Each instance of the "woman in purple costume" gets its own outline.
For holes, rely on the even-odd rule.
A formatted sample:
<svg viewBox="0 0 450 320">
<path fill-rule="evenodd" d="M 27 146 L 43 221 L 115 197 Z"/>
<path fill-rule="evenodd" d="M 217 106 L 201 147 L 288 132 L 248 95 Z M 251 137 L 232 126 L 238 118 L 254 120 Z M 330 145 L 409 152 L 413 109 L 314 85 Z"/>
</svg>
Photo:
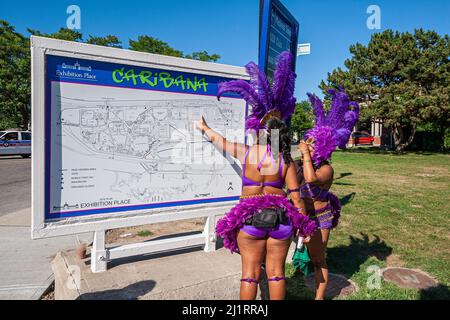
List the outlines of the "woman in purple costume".
<svg viewBox="0 0 450 320">
<path fill-rule="evenodd" d="M 285 262 L 292 236 L 297 233 L 308 238 L 317 228 L 317 223 L 307 217 L 299 194 L 293 194 L 290 201 L 283 190 L 285 183 L 291 190 L 299 187 L 296 171 L 290 152 L 290 138 L 288 129 L 284 121 L 291 115 L 295 107 L 295 99 L 293 95 L 295 79 L 295 74 L 292 70 L 292 55 L 288 52 L 284 52 L 279 56 L 272 86 L 256 64 L 252 62 L 246 65 L 246 69 L 251 78 L 250 82 L 242 80 L 231 81 L 219 84 L 218 98 L 225 92 L 239 93 L 252 107 L 252 115 L 246 119 L 246 129 L 255 131 L 260 137 L 255 145 L 250 146 L 244 144 L 229 142 L 222 136 L 208 127 L 203 117 L 196 123 L 197 128 L 203 131 L 218 148 L 231 155 L 241 162 L 243 186 L 241 199 L 217 224 L 216 233 L 223 238 L 224 246 L 234 252 L 240 252 L 242 261 L 242 275 L 240 291 L 240 299 L 256 299 L 258 280 L 260 276 L 261 264 L 265 262 L 271 299 L 285 299 Z"/>
<path fill-rule="evenodd" d="M 306 245 L 315 268 L 316 300 L 323 300 L 328 282 L 328 270 L 325 255 L 330 230 L 337 226 L 341 210 L 339 199 L 329 191 L 333 181 L 333 169 L 328 161 L 336 147 L 345 148 L 353 128 L 359 116 L 359 107 L 357 103 L 350 100 L 342 89 L 338 91 L 332 89 L 327 92 L 332 96 L 331 110 L 325 115 L 323 104 L 316 96 L 308 94 L 316 119 L 314 128 L 306 132 L 304 136 L 306 143 L 303 139 L 298 146 L 302 156 L 300 162 L 296 163 L 298 179 L 301 185 L 300 189 L 289 190 L 291 196 L 295 193 L 299 194 L 303 200 L 308 215 L 319 224 L 319 228 L 314 234 Z"/>
</svg>

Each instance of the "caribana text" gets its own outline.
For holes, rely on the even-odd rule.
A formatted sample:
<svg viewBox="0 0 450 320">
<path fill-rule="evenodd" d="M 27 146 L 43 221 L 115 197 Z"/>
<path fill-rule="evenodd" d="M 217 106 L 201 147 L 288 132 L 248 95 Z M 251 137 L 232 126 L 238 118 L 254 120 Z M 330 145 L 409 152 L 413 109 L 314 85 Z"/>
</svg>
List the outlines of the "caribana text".
<svg viewBox="0 0 450 320">
<path fill-rule="evenodd" d="M 180 87 L 183 90 L 187 90 L 191 89 L 194 91 L 202 90 L 207 93 L 207 88 L 208 84 L 204 78 L 199 79 L 195 75 L 193 79 L 180 75 L 174 78 L 169 72 L 164 72 L 154 73 L 148 70 L 143 70 L 138 73 L 133 69 L 125 70 L 124 66 L 123 68 L 119 69 L 113 71 L 112 76 L 114 83 L 132 82 L 134 86 L 135 85 L 142 84 L 146 84 L 154 87 L 162 83 L 165 88 L 170 88 L 174 86 Z"/>
</svg>

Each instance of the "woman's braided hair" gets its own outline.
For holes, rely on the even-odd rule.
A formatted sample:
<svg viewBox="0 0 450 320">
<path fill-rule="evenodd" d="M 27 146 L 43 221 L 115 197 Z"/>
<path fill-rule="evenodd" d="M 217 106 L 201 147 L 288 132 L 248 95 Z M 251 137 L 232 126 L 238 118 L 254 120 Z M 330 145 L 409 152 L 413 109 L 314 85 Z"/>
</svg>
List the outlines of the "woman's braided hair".
<svg viewBox="0 0 450 320">
<path fill-rule="evenodd" d="M 266 123 L 266 127 L 268 132 L 267 137 L 267 143 L 272 146 L 272 142 L 271 138 L 272 132 L 270 131 L 278 129 L 279 131 L 278 135 L 279 141 L 279 149 L 278 151 L 282 153 L 283 159 L 287 166 L 293 161 L 291 154 L 291 139 L 288 127 L 285 122 L 276 118 L 272 118 Z"/>
</svg>

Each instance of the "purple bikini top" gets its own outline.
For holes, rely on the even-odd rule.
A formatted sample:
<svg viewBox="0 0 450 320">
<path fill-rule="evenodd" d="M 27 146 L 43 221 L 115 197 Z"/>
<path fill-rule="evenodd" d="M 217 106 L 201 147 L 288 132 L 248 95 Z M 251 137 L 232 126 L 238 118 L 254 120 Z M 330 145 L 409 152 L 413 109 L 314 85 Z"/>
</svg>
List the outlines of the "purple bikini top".
<svg viewBox="0 0 450 320">
<path fill-rule="evenodd" d="M 282 176 L 283 160 L 282 156 L 279 167 L 279 177 L 278 181 L 266 182 L 261 182 L 255 181 L 245 176 L 246 160 L 249 153 L 250 147 L 248 147 L 245 155 L 242 167 L 242 182 L 243 187 L 248 186 L 256 186 L 263 187 L 268 186 L 276 188 L 282 189 L 284 185 L 284 181 Z M 270 146 L 271 145 L 267 145 L 267 149 L 261 160 L 258 165 L 257 170 L 260 171 L 263 163 L 267 155 L 269 153 L 272 165 L 274 164 L 274 160 L 271 153 Z"/>
</svg>

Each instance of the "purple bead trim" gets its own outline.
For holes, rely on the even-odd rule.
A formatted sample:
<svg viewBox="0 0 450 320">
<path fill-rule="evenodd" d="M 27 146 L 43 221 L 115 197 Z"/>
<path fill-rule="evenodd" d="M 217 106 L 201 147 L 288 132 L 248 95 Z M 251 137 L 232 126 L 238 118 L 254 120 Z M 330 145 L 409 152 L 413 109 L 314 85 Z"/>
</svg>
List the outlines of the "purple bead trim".
<svg viewBox="0 0 450 320">
<path fill-rule="evenodd" d="M 284 277 L 272 277 L 274 278 L 269 278 L 268 281 L 278 281 L 285 280 L 288 278 Z"/>
<path fill-rule="evenodd" d="M 254 283 L 258 283 L 260 282 L 255 279 L 251 278 L 244 278 L 240 280 L 241 282 Z"/>
<path fill-rule="evenodd" d="M 308 197 L 309 198 L 315 199 L 317 200 L 326 201 L 329 193 L 329 190 L 325 189 L 323 189 L 311 183 L 305 183 L 305 184 L 301 186 L 301 192 L 302 198 Z"/>
<path fill-rule="evenodd" d="M 315 210 L 314 211 L 313 215 L 319 214 L 326 211 L 331 209 L 331 204 L 329 203 L 322 208 Z"/>
<path fill-rule="evenodd" d="M 299 188 L 295 188 L 297 189 L 287 189 L 287 191 L 289 194 L 295 192 L 299 192 L 302 190 Z"/>
</svg>

